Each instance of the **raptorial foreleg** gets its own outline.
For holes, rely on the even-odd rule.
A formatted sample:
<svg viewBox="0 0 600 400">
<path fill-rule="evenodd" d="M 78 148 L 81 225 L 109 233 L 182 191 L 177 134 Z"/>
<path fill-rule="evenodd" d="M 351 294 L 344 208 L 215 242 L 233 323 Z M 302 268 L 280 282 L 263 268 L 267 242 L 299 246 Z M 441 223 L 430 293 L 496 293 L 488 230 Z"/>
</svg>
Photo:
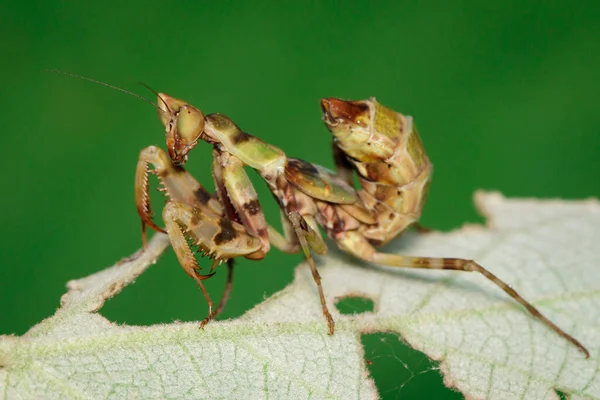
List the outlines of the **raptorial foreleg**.
<svg viewBox="0 0 600 400">
<path fill-rule="evenodd" d="M 261 249 L 261 243 L 260 239 L 247 233 L 243 226 L 223 217 L 183 203 L 168 202 L 163 211 L 163 219 L 171 242 L 176 255 L 184 271 L 195 280 L 202 292 L 209 306 L 208 316 L 202 322 L 200 326 L 202 329 L 223 307 L 217 307 L 217 312 L 213 312 L 213 302 L 201 281 L 211 277 L 214 272 L 204 276 L 199 273 L 200 267 L 190 247 L 187 238 L 205 254 L 212 258 L 216 263 L 240 256 L 250 256 Z M 232 265 L 229 264 L 230 275 L 224 297 L 226 303 L 232 280 Z"/>
<path fill-rule="evenodd" d="M 223 215 L 223 206 L 183 168 L 174 166 L 166 152 L 155 146 L 148 146 L 140 152 L 135 175 L 135 199 L 136 207 L 142 223 L 142 240 L 145 248 L 147 243 L 146 230 L 146 225 L 160 232 L 166 232 L 152 221 L 152 210 L 150 202 L 149 181 L 149 174 L 148 165 L 153 165 L 154 169 L 152 172 L 156 175 L 163 186 L 163 189 L 172 201 L 186 203 L 199 208 L 204 208 L 217 215 Z"/>
<path fill-rule="evenodd" d="M 216 147 L 213 150 L 213 175 L 218 195 L 224 207 L 224 212 L 230 220 L 238 222 L 243 225 L 246 231 L 250 234 L 260 239 L 262 243 L 262 252 L 258 252 L 253 256 L 257 259 L 263 258 L 270 249 L 270 243 L 268 233 L 266 220 L 256 192 L 252 183 L 244 169 L 244 165 L 240 159 L 233 155 Z"/>
</svg>

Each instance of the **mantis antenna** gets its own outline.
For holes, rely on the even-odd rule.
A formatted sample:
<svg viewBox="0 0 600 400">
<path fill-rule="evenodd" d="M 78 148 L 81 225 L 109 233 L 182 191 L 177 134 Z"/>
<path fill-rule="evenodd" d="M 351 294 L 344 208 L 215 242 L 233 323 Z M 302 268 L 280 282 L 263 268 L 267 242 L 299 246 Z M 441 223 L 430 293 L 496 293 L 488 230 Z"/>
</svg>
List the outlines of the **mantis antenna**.
<svg viewBox="0 0 600 400">
<path fill-rule="evenodd" d="M 76 78 L 84 80 L 107 87 L 127 94 L 142 100 L 150 104 L 157 109 L 159 109 L 157 105 L 153 102 L 140 95 L 135 93 L 110 84 L 99 81 L 92 78 L 87 77 L 71 73 L 61 71 L 57 70 L 43 70 L 43 72 L 47 72 L 52 73 L 59 74 Z M 143 83 L 139 83 L 149 89 L 159 97 L 157 93 L 147 85 Z M 166 105 L 163 99 L 161 98 L 162 102 Z M 168 106 L 166 107 L 170 110 Z"/>
</svg>

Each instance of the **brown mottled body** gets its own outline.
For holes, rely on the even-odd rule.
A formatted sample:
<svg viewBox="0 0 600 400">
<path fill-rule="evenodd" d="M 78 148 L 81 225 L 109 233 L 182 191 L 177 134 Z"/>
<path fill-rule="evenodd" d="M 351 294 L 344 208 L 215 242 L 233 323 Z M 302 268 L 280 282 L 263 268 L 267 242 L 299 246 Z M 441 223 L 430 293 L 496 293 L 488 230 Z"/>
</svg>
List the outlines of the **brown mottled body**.
<svg viewBox="0 0 600 400">
<path fill-rule="evenodd" d="M 334 157 L 338 171 L 338 176 L 320 166 L 286 156 L 283 151 L 243 131 L 226 116 L 219 114 L 206 115 L 183 101 L 159 93 L 159 115 L 166 129 L 166 135 L 173 172 L 181 171 L 190 150 L 201 140 L 213 144 L 215 159 L 213 170 L 220 204 L 199 204 L 197 193 L 197 183 L 187 183 L 183 177 L 171 178 L 184 198 L 183 204 L 169 203 L 163 216 L 176 251 L 184 269 L 197 267 L 178 227 L 188 234 L 201 249 L 219 260 L 239 256 L 258 259 L 264 257 L 271 244 L 286 252 L 303 250 L 319 291 L 323 313 L 327 321 L 330 333 L 334 332 L 334 322 L 328 310 L 317 270 L 311 252 L 324 253 L 327 249 L 319 233 L 319 226 L 343 250 L 361 259 L 393 267 L 460 270 L 479 272 L 526 308 L 530 313 L 573 344 L 587 356 L 588 352 L 582 344 L 555 325 L 508 285 L 474 261 L 454 258 L 412 257 L 378 252 L 376 248 L 396 237 L 419 219 L 427 194 L 432 172 L 432 167 L 411 118 L 384 107 L 373 99 L 362 101 L 348 101 L 332 98 L 322 100 L 323 120 L 334 136 Z M 267 225 L 253 187 L 244 170 L 244 164 L 255 169 L 266 182 L 281 207 L 284 235 Z M 158 229 L 149 218 L 149 206 L 143 200 L 147 191 L 147 180 L 141 175 L 136 181 L 136 194 L 141 193 L 138 208 L 143 221 Z M 358 174 L 361 188 L 357 191 L 351 186 L 354 171 Z M 204 292 L 199 276 L 194 276 Z"/>
</svg>

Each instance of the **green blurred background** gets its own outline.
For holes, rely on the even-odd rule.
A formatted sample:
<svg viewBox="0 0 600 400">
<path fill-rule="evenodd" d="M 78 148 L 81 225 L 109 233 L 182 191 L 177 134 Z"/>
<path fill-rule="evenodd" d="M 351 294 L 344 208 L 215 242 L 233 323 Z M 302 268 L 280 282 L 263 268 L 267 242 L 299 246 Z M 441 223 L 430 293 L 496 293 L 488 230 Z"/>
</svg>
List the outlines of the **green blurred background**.
<svg viewBox="0 0 600 400">
<path fill-rule="evenodd" d="M 164 145 L 164 134 L 153 109 L 142 101 L 83 81 L 40 71 L 52 68 L 92 77 L 152 97 L 137 81 L 192 103 L 205 111 L 225 113 L 246 130 L 285 150 L 289 155 L 331 167 L 330 136 L 320 120 L 319 99 L 328 96 L 357 99 L 375 96 L 385 105 L 414 116 L 436 173 L 422 222 L 432 228 L 448 230 L 467 222 L 482 221 L 473 208 L 472 195 L 477 188 L 499 190 L 509 196 L 582 198 L 599 195 L 600 149 L 600 1 L 385 2 L 298 2 L 294 3 L 172 2 L 147 0 L 135 2 L 1 2 L 0 7 L 2 67 L 0 101 L 4 124 L 0 134 L 2 176 L 0 250 L 0 333 L 24 334 L 31 325 L 54 312 L 68 280 L 88 275 L 135 251 L 140 245 L 139 221 L 133 202 L 133 176 L 139 150 L 150 144 Z M 112 320 L 134 324 L 198 320 L 205 314 L 205 304 L 195 284 L 183 273 L 170 249 L 160 262 L 105 306 L 101 312 Z M 293 269 L 303 258 L 273 251 L 261 262 L 239 260 L 233 296 L 223 317 L 238 316 L 291 281 Z M 384 397 L 424 395 L 430 384 L 415 384 L 419 379 L 398 378 L 397 371 L 419 355 L 399 355 L 406 351 L 394 337 L 372 337 L 365 357 L 375 359 L 374 375 Z M 209 146 L 198 145 L 187 165 L 199 180 L 212 188 Z M 277 207 L 257 180 L 268 219 L 278 222 Z M 219 296 L 226 275 L 220 272 L 209 284 L 212 294 Z"/>
</svg>

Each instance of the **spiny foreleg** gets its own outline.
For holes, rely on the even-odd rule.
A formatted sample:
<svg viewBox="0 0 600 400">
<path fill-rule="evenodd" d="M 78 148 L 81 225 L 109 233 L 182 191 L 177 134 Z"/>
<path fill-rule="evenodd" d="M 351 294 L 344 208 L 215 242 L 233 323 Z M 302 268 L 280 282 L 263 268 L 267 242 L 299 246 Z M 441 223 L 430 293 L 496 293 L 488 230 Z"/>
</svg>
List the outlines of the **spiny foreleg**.
<svg viewBox="0 0 600 400">
<path fill-rule="evenodd" d="M 243 162 L 237 157 L 226 151 L 214 146 L 213 151 L 213 175 L 218 196 L 224 207 L 224 212 L 228 219 L 238 222 L 243 225 L 246 231 L 251 235 L 259 238 L 262 243 L 262 251 L 253 255 L 257 259 L 262 259 L 270 249 L 270 245 L 266 220 L 255 189 L 244 168 Z"/>
<path fill-rule="evenodd" d="M 231 219 L 241 223 L 250 234 L 258 237 L 262 240 L 264 255 L 268 252 L 271 245 L 286 253 L 297 253 L 300 249 L 300 245 L 294 229 L 285 212 L 281 209 L 281 219 L 284 231 L 284 236 L 267 223 L 256 192 L 252 183 L 244 170 L 244 163 L 237 157 L 216 146 L 213 150 L 213 174 L 218 195 L 224 207 L 225 213 Z"/>
<path fill-rule="evenodd" d="M 222 152 L 218 147 L 213 147 L 213 176 L 217 194 L 223 206 L 225 216 L 230 220 L 243 224 L 248 233 L 259 238 L 262 243 L 262 251 L 253 253 L 253 258 L 263 259 L 270 247 L 266 221 L 256 193 L 252 184 L 246 173 L 240 160 L 227 153 Z M 228 259 L 228 276 L 225 290 L 216 311 L 215 316 L 223 310 L 228 301 L 233 285 L 233 274 L 234 266 L 233 259 Z"/>
<path fill-rule="evenodd" d="M 501 289 L 507 294 L 527 309 L 529 313 L 558 334 L 578 348 L 589 359 L 589 351 L 576 339 L 567 333 L 542 314 L 541 312 L 506 283 L 491 272 L 472 260 L 456 258 L 442 258 L 414 257 L 378 252 L 368 243 L 366 239 L 355 232 L 348 232 L 344 237 L 338 241 L 338 245 L 344 250 L 363 260 L 392 267 L 426 269 L 440 269 L 470 272 L 478 272 Z"/>
<path fill-rule="evenodd" d="M 166 152 L 155 146 L 148 146 L 140 152 L 135 175 L 135 199 L 136 207 L 142 223 L 142 240 L 145 249 L 147 243 L 146 230 L 146 225 L 159 232 L 166 232 L 152 221 L 152 210 L 150 202 L 149 181 L 149 174 L 148 165 L 152 164 L 154 168 L 152 172 L 156 175 L 163 186 L 163 190 L 170 200 L 189 204 L 193 206 L 206 209 L 218 215 L 223 215 L 223 206 L 187 172 L 183 168 L 174 166 Z"/>
<path fill-rule="evenodd" d="M 217 308 L 217 312 L 213 312 L 213 302 L 201 281 L 211 277 L 214 272 L 204 276 L 199 273 L 200 267 L 187 239 L 191 239 L 192 245 L 198 246 L 200 250 L 214 260 L 211 272 L 216 263 L 240 256 L 250 256 L 261 249 L 261 242 L 259 238 L 249 235 L 242 225 L 217 215 L 184 203 L 168 202 L 163 211 L 163 219 L 172 245 L 179 262 L 186 273 L 195 280 L 202 292 L 209 306 L 208 316 L 202 322 L 200 327 L 203 328 L 221 310 L 224 305 Z M 228 264 L 230 272 L 228 280 L 228 287 L 231 287 L 232 271 L 232 264 Z M 228 294 L 227 290 L 224 298 Z"/>
</svg>

